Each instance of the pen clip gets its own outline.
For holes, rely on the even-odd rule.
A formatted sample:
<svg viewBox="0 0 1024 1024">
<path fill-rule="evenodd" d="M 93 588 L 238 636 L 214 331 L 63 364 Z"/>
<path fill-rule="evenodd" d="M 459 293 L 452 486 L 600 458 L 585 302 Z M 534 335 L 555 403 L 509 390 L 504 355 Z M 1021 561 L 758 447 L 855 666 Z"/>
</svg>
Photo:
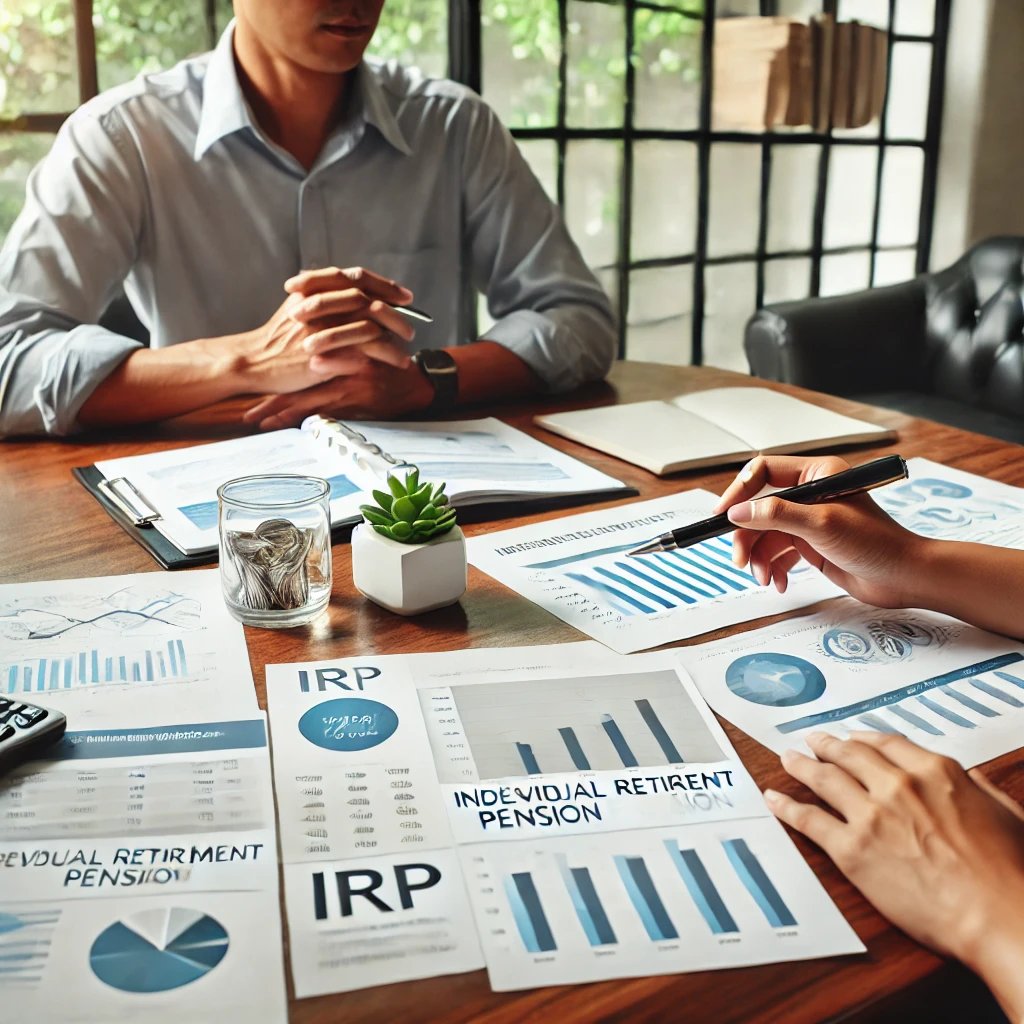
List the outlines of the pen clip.
<svg viewBox="0 0 1024 1024">
<path fill-rule="evenodd" d="M 97 487 L 136 527 L 148 525 L 162 516 L 126 477 L 119 477 L 112 479 L 99 481 Z"/>
</svg>

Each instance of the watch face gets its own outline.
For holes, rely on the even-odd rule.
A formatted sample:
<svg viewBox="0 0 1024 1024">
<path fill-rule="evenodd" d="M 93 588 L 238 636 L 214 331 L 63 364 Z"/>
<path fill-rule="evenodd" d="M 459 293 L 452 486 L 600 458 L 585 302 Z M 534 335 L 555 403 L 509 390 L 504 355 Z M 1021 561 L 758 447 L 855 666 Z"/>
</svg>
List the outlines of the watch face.
<svg viewBox="0 0 1024 1024">
<path fill-rule="evenodd" d="M 440 350 L 424 349 L 417 352 L 417 359 L 426 370 L 434 372 L 450 371 L 455 369 L 455 361 L 450 353 Z"/>
</svg>

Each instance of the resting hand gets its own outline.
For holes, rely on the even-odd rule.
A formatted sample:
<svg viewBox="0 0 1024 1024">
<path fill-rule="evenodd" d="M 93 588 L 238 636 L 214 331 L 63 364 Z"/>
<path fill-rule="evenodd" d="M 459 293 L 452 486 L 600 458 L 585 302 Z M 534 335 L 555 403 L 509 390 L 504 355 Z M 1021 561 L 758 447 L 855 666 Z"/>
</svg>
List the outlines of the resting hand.
<svg viewBox="0 0 1024 1024">
<path fill-rule="evenodd" d="M 1024 856 L 1024 815 L 1016 803 L 991 785 L 978 770 L 967 773 L 954 761 L 926 751 L 900 736 L 864 732 L 846 741 L 819 732 L 806 738 L 818 761 L 791 750 L 782 756 L 784 768 L 842 816 L 768 789 L 765 794 L 769 808 L 784 822 L 809 837 L 829 855 L 845 875 L 886 918 L 929 947 L 962 960 L 986 980 L 1012 1019 L 1021 1020 L 1024 1010 Z"/>
<path fill-rule="evenodd" d="M 411 365 L 403 344 L 412 340 L 415 333 L 407 319 L 390 306 L 412 301 L 412 292 L 363 268 L 331 269 L 305 272 L 285 282 L 288 297 L 265 325 L 240 337 L 242 371 L 247 391 L 266 394 L 299 391 L 346 372 L 351 361 L 345 355 L 356 345 L 364 358 L 398 368 Z"/>
<path fill-rule="evenodd" d="M 733 541 L 733 559 L 740 567 L 749 563 L 754 576 L 764 587 L 773 582 L 780 593 L 787 589 L 789 572 L 801 557 L 857 599 L 881 607 L 905 606 L 907 573 L 923 540 L 897 524 L 866 494 L 836 502 L 802 505 L 769 496 L 751 500 L 764 486 L 787 487 L 847 470 L 850 466 L 838 457 L 805 458 L 760 456 L 748 463 L 722 496 L 715 511 L 726 511 L 737 528 Z"/>
<path fill-rule="evenodd" d="M 257 423 L 262 430 L 278 429 L 299 425 L 306 417 L 317 413 L 344 418 L 391 419 L 425 409 L 431 404 L 434 394 L 432 386 L 418 367 L 411 363 L 404 367 L 397 367 L 372 358 L 365 353 L 365 346 L 345 353 L 335 359 L 332 380 L 300 391 L 268 397 L 248 410 L 243 417 L 246 423 Z"/>
</svg>

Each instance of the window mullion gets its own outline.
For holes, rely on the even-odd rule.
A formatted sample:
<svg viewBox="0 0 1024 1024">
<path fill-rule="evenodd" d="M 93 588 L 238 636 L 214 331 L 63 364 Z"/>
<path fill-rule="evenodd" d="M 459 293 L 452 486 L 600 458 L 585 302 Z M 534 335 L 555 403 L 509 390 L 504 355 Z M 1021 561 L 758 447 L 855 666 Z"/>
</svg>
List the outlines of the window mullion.
<svg viewBox="0 0 1024 1024">
<path fill-rule="evenodd" d="M 78 69 L 80 102 L 85 103 L 99 93 L 95 33 L 93 23 L 93 0 L 74 0 L 74 14 L 76 49 Z"/>
</svg>

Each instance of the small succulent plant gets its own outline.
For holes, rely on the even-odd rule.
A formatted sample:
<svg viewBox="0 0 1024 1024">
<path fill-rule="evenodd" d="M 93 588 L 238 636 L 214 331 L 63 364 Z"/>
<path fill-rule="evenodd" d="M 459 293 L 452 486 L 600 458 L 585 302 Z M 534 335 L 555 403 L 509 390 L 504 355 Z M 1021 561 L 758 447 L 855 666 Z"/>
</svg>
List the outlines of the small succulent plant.
<svg viewBox="0 0 1024 1024">
<path fill-rule="evenodd" d="M 398 542 L 408 544 L 422 544 L 449 531 L 455 524 L 457 511 L 448 504 L 448 499 L 444 492 L 445 484 L 419 483 L 419 469 L 413 468 L 402 481 L 394 475 L 388 478 L 389 493 L 377 489 L 372 492 L 377 504 L 360 506 L 366 520 L 378 532 Z"/>
</svg>

